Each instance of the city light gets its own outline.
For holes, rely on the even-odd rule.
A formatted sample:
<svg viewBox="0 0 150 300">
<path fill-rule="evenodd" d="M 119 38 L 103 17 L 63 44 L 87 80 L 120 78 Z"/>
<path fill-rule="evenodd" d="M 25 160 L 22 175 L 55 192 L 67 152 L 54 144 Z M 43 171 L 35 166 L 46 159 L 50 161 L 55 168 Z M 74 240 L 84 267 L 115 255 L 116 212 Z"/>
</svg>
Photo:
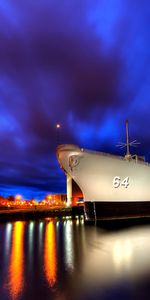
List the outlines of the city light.
<svg viewBox="0 0 150 300">
<path fill-rule="evenodd" d="M 17 201 L 21 201 L 22 200 L 22 196 L 19 194 L 18 193 L 15 197 L 16 202 Z"/>
<path fill-rule="evenodd" d="M 46 194 L 44 198 L 39 201 L 38 202 L 35 198 L 31 198 L 30 200 L 23 199 L 23 196 L 18 193 L 14 196 L 7 196 L 9 197 L 5 198 L 2 196 L 0 196 L 0 207 L 3 211 L 3 213 L 6 209 L 8 213 L 8 211 L 11 213 L 16 211 L 14 210 L 23 211 L 21 210 L 39 211 L 43 211 L 43 209 L 48 210 L 59 209 L 60 211 L 63 209 L 71 208 L 73 206 L 79 206 L 78 201 L 74 201 L 74 199 L 72 202 L 67 200 L 67 195 L 65 194 Z"/>
</svg>

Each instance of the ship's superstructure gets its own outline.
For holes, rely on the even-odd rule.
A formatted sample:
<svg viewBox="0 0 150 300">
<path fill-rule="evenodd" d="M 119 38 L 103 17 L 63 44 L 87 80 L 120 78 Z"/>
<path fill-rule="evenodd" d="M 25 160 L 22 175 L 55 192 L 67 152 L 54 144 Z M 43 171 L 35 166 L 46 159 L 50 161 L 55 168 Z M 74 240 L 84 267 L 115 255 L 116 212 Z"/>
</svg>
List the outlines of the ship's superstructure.
<svg viewBox="0 0 150 300">
<path fill-rule="evenodd" d="M 150 214 L 150 166 L 143 158 L 136 155 L 132 156 L 129 151 L 130 144 L 127 137 L 127 143 L 124 145 L 127 146 L 127 152 L 125 157 L 99 152 L 91 151 L 77 147 L 79 146 L 66 144 L 58 146 L 57 151 L 57 155 L 59 162 L 65 173 L 77 183 L 81 190 L 82 190 L 85 204 L 85 215 L 87 220 L 94 220 L 112 218 L 118 218 L 138 216 Z M 136 143 L 136 140 L 131 143 Z"/>
</svg>

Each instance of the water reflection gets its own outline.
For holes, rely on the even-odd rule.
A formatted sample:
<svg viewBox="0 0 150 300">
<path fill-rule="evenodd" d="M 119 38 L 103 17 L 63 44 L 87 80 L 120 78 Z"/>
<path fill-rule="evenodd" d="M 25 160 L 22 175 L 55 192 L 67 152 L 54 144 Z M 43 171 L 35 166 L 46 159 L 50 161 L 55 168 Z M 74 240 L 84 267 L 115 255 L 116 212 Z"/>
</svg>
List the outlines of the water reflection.
<svg viewBox="0 0 150 300">
<path fill-rule="evenodd" d="M 56 282 L 57 268 L 57 263 L 56 244 L 56 231 L 54 222 L 50 221 L 51 222 L 46 223 L 45 233 L 44 248 L 44 265 L 45 275 L 48 282 L 51 287 L 54 286 L 55 282 Z"/>
<path fill-rule="evenodd" d="M 87 291 L 94 294 L 96 289 L 103 293 L 104 289 L 110 289 L 117 286 L 121 287 L 127 282 L 131 284 L 138 295 L 139 288 L 142 292 L 143 285 L 150 276 L 150 262 L 149 258 L 150 248 L 150 225 L 141 227 L 134 227 L 118 231 L 109 231 L 93 226 L 84 226 L 82 218 L 76 219 L 64 218 L 59 220 L 52 219 L 33 222 L 13 222 L 0 225 L 0 251 L 1 255 L 5 260 L 1 259 L 0 264 L 0 299 L 12 299 L 16 300 L 20 299 L 24 300 L 29 299 L 60 299 L 88 299 L 82 297 Z M 102 293 L 100 299 L 106 299 Z M 141 281 L 141 285 L 137 284 Z M 148 292 L 150 296 L 150 290 Z"/>
<path fill-rule="evenodd" d="M 124 266 L 126 267 L 126 268 L 130 266 L 131 260 L 133 253 L 133 247 L 131 241 L 127 238 L 128 239 L 121 241 L 123 240 L 117 239 L 119 240 L 115 241 L 112 249 L 112 255 L 115 267 L 119 270 Z"/>
<path fill-rule="evenodd" d="M 22 291 L 24 284 L 24 265 L 23 267 L 24 259 L 24 253 L 23 249 L 24 243 L 24 227 L 25 223 L 24 222 L 16 221 L 13 226 L 12 237 L 12 242 L 10 259 L 9 274 L 9 278 L 8 283 L 10 295 L 11 295 L 12 299 L 16 299 L 17 297 Z"/>
<path fill-rule="evenodd" d="M 39 252 L 40 257 L 41 257 L 43 248 L 43 237 L 44 223 L 42 222 L 39 223 L 39 229 L 38 227 L 39 231 L 39 242 L 38 246 Z"/>
<path fill-rule="evenodd" d="M 74 267 L 74 255 L 73 238 L 73 233 L 72 224 L 72 220 L 67 220 L 64 224 L 64 236 L 65 246 L 64 244 L 65 248 L 65 263 L 67 267 L 67 269 L 69 269 L 73 271 Z"/>
<path fill-rule="evenodd" d="M 28 245 L 29 261 L 29 266 L 28 266 L 30 270 L 30 272 L 32 271 L 32 267 L 33 257 L 34 253 L 33 252 L 34 236 L 34 230 L 35 222 L 30 222 L 28 228 Z"/>
<path fill-rule="evenodd" d="M 150 262 L 149 258 L 150 246 L 150 241 L 149 237 L 150 231 L 150 227 L 136 228 L 130 228 L 126 230 L 122 230 L 115 232 L 104 231 L 99 228 L 93 228 L 87 228 L 84 237 L 84 248 L 82 244 L 82 248 L 83 252 L 81 265 L 83 275 L 82 282 L 87 282 L 91 284 L 98 284 L 99 288 L 103 286 L 104 283 L 108 285 L 118 281 L 119 280 L 123 280 L 126 278 L 134 280 L 143 274 L 145 274 L 150 271 Z"/>
<path fill-rule="evenodd" d="M 11 240 L 12 229 L 12 225 L 13 224 L 9 223 L 6 225 L 6 229 L 5 244 L 5 255 L 8 255 L 10 250 Z"/>
</svg>

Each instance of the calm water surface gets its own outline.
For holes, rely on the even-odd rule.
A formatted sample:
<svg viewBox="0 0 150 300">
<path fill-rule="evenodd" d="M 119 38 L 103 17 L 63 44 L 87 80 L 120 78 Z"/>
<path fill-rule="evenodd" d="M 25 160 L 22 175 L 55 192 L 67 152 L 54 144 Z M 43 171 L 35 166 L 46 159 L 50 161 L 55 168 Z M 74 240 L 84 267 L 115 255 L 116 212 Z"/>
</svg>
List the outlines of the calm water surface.
<svg viewBox="0 0 150 300">
<path fill-rule="evenodd" d="M 75 220 L 69 219 L 58 220 L 54 219 L 46 219 L 39 221 L 17 221 L 0 224 L 0 299 L 55 299 L 59 300 L 84 299 L 150 299 L 150 225 L 132 227 L 116 231 L 105 230 L 97 227 L 84 225 L 84 219 L 80 218 Z"/>
</svg>

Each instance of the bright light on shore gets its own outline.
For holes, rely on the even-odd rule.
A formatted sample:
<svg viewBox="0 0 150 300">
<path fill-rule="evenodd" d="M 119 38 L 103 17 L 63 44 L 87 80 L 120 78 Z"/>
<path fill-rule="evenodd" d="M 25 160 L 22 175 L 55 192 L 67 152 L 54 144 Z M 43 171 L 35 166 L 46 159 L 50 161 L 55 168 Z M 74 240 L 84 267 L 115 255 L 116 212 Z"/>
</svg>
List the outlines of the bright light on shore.
<svg viewBox="0 0 150 300">
<path fill-rule="evenodd" d="M 22 196 L 18 194 L 15 196 L 15 200 L 17 201 L 21 201 L 22 200 Z"/>
<path fill-rule="evenodd" d="M 56 128 L 60 128 L 61 127 L 60 124 L 56 124 Z"/>
</svg>

